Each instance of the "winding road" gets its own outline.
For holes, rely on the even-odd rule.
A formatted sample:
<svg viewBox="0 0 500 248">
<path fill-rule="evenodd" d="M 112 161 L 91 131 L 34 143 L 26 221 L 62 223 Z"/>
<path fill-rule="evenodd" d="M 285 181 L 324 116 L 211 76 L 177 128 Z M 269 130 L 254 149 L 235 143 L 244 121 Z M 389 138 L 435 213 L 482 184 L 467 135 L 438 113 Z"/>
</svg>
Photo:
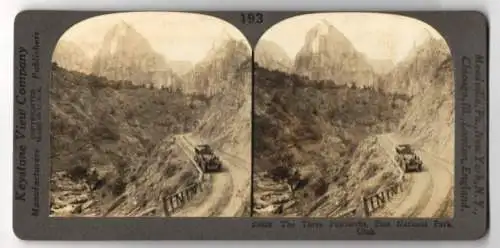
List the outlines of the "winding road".
<svg viewBox="0 0 500 248">
<path fill-rule="evenodd" d="M 214 149 L 214 151 L 220 158 L 222 162 L 222 171 L 209 173 L 210 188 L 205 195 L 202 195 L 202 199 L 195 200 L 189 203 L 182 209 L 172 215 L 178 217 L 234 217 L 241 216 L 245 208 L 245 204 L 249 204 L 248 200 L 250 197 L 250 179 L 251 173 L 250 162 L 240 158 L 235 155 L 229 154 L 223 151 L 219 151 Z M 176 141 L 189 158 L 194 158 L 194 146 L 200 143 L 200 139 L 190 133 L 176 136 Z"/>
<path fill-rule="evenodd" d="M 453 165 L 451 161 L 447 161 L 432 153 L 417 148 L 416 152 L 421 158 L 424 164 L 424 171 L 407 173 L 409 184 L 403 192 L 399 194 L 383 208 L 373 213 L 371 217 L 397 217 L 401 218 L 408 217 L 422 218 L 445 217 L 451 217 L 446 215 L 446 206 L 451 203 L 454 180 L 452 169 Z M 200 196 L 198 200 L 194 200 L 172 216 L 181 217 L 234 217 L 241 216 L 250 196 L 251 167 L 250 162 L 232 154 L 223 151 L 215 150 L 216 155 L 220 157 L 224 168 L 219 172 L 208 173 L 210 186 L 208 191 Z M 378 136 L 379 144 L 392 159 L 395 154 L 394 148 L 397 144 L 412 143 L 400 135 L 393 133 Z M 201 143 L 201 139 L 191 134 L 177 135 L 176 142 L 191 159 L 194 155 L 194 146 Z"/>
<path fill-rule="evenodd" d="M 446 207 L 450 202 L 453 191 L 454 178 L 452 172 L 453 164 L 451 161 L 447 161 L 432 153 L 415 148 L 417 154 L 423 162 L 425 169 L 421 172 L 416 172 L 408 173 L 410 182 L 405 191 L 400 194 L 383 208 L 373 214 L 372 217 L 412 217 L 421 218 L 444 217 L 453 217 L 451 216 L 445 216 Z M 411 144 L 412 142 L 397 134 L 391 133 L 378 136 L 379 143 L 384 150 L 393 158 L 395 154 L 394 147 L 398 144 L 406 143 Z"/>
</svg>

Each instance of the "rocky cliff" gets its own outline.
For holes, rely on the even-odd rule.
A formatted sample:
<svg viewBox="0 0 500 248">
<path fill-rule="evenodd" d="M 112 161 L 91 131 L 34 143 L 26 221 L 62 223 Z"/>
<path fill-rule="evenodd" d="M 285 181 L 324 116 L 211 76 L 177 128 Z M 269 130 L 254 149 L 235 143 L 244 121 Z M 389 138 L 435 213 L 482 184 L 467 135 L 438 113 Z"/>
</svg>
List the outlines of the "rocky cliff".
<svg viewBox="0 0 500 248">
<path fill-rule="evenodd" d="M 198 131 L 202 138 L 208 140 L 215 146 L 249 161 L 250 161 L 251 129 L 251 87 L 252 83 L 251 52 L 248 45 L 240 41 L 229 40 L 223 46 L 215 50 L 207 56 L 206 60 L 202 62 L 195 67 L 197 79 L 206 87 L 199 89 L 211 96 L 210 107 L 202 119 Z M 214 73 L 216 71 L 220 72 L 218 74 Z"/>
<path fill-rule="evenodd" d="M 380 87 L 392 92 L 398 92 L 412 96 L 421 94 L 430 87 L 435 87 L 443 84 L 447 84 L 446 81 L 440 82 L 436 86 L 434 83 L 438 74 L 447 72 L 450 68 L 446 69 L 442 68 L 442 63 L 451 57 L 450 51 L 445 41 L 441 39 L 429 38 L 429 39 L 413 49 L 406 58 L 406 59 L 399 63 L 384 79 L 384 83 Z"/>
<path fill-rule="evenodd" d="M 355 83 L 358 87 L 365 86 L 372 86 L 377 82 L 377 77 L 364 54 L 356 50 L 349 40 L 337 29 L 332 25 L 323 21 L 307 32 L 304 44 L 296 56 L 294 63 L 294 70 L 297 74 L 306 76 L 310 79 L 315 80 L 331 80 L 340 85 Z"/>
<path fill-rule="evenodd" d="M 104 37 L 103 42 L 93 61 L 92 68 L 93 74 L 105 77 L 110 80 L 128 80 L 137 85 L 152 85 L 157 88 L 166 87 L 178 88 L 182 84 L 180 79 L 169 66 L 167 60 L 153 49 L 148 40 L 144 37 L 131 26 L 124 22 L 120 22 L 107 32 Z"/>
<path fill-rule="evenodd" d="M 59 40 L 54 50 L 52 57 L 52 62 L 56 63 L 61 67 L 70 70 L 86 73 L 90 73 L 92 65 L 92 58 L 86 55 L 86 53 L 75 43 L 71 41 L 65 40 Z"/>
<path fill-rule="evenodd" d="M 212 96 L 223 92 L 233 86 L 240 88 L 242 82 L 238 82 L 233 79 L 238 76 L 236 74 L 237 69 L 244 61 L 248 60 L 251 55 L 250 47 L 245 42 L 232 39 L 226 39 L 217 42 L 207 54 L 204 59 L 195 65 L 193 69 L 186 74 L 186 81 L 183 87 L 184 92 L 194 93 Z"/>
<path fill-rule="evenodd" d="M 450 161 L 453 161 L 454 153 L 454 124 L 455 120 L 454 101 L 454 73 L 452 57 L 448 47 L 443 40 L 438 40 L 432 39 L 417 48 L 416 48 L 407 60 L 400 67 L 400 76 L 401 82 L 409 88 L 409 92 L 413 97 L 411 104 L 407 110 L 405 116 L 400 125 L 400 129 L 403 134 L 414 138 L 427 150 L 440 155 Z"/>
<path fill-rule="evenodd" d="M 290 72 L 293 67 L 292 61 L 283 49 L 279 45 L 272 41 L 265 40 L 261 39 L 257 44 L 254 51 L 254 61 L 258 63 L 260 67 L 266 68 L 270 70 L 277 70 L 285 72 Z"/>
</svg>

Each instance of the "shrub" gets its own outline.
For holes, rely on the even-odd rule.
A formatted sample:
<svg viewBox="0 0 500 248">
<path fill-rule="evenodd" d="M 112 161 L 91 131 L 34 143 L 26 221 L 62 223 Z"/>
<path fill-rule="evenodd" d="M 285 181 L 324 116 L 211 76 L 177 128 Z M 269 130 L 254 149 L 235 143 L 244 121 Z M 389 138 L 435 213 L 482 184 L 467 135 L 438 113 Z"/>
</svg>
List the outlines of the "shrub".
<svg viewBox="0 0 500 248">
<path fill-rule="evenodd" d="M 124 193 L 127 185 L 124 180 L 120 177 L 118 177 L 113 183 L 111 187 L 112 193 L 115 197 L 120 195 Z"/>
<path fill-rule="evenodd" d="M 69 175 L 72 180 L 79 180 L 83 179 L 87 177 L 88 169 L 88 167 L 84 165 L 75 165 L 68 171 Z"/>
<path fill-rule="evenodd" d="M 328 189 L 328 185 L 323 178 L 318 178 L 311 183 L 311 188 L 314 193 L 315 196 L 318 197 L 326 193 Z"/>
</svg>

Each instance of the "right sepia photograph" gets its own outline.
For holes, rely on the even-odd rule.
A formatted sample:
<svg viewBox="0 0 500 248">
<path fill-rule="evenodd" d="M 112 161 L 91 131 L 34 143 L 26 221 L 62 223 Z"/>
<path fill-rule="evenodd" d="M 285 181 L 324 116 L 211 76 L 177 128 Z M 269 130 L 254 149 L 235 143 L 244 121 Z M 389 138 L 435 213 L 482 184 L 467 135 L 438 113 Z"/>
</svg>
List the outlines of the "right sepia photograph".
<svg viewBox="0 0 500 248">
<path fill-rule="evenodd" d="M 383 218 L 452 218 L 454 210 L 454 122 L 454 70 L 451 52 L 444 38 L 431 26 L 419 20 L 399 15 L 370 13 L 325 13 L 296 16 L 278 23 L 265 32 L 254 49 L 253 132 L 252 215 L 256 217 Z"/>
</svg>

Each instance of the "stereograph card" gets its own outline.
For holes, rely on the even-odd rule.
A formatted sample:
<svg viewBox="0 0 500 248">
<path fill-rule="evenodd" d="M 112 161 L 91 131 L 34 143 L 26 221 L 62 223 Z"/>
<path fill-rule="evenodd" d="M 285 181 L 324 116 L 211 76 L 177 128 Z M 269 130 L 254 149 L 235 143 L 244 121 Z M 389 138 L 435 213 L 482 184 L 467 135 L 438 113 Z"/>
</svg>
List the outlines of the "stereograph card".
<svg viewBox="0 0 500 248">
<path fill-rule="evenodd" d="M 472 11 L 413 12 L 277 12 L 255 11 L 198 12 L 138 11 L 120 12 L 31 10 L 19 13 L 15 20 L 14 75 L 14 231 L 19 238 L 30 240 L 72 240 L 209 239 L 232 240 L 269 239 L 388 240 L 470 240 L 482 238 L 488 231 L 488 23 L 485 15 Z"/>
</svg>

